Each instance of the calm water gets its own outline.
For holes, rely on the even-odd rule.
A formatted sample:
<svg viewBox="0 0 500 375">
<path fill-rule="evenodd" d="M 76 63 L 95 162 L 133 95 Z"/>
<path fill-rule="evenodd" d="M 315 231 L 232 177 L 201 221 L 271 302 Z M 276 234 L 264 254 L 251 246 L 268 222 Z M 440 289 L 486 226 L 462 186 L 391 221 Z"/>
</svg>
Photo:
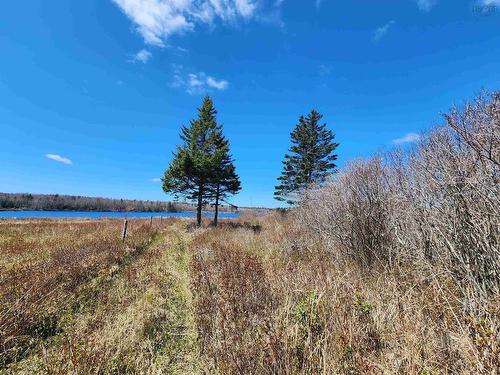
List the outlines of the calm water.
<svg viewBox="0 0 500 375">
<path fill-rule="evenodd" d="M 152 216 L 155 217 L 196 217 L 196 212 L 182 212 L 178 213 L 166 212 L 92 212 L 70 211 L 0 211 L 0 219 L 11 218 L 9 219 L 36 218 L 100 218 L 104 217 L 117 218 L 147 218 Z M 238 218 L 240 214 L 228 213 L 219 213 L 219 218 Z M 202 216 L 213 217 L 213 213 L 204 212 Z"/>
</svg>

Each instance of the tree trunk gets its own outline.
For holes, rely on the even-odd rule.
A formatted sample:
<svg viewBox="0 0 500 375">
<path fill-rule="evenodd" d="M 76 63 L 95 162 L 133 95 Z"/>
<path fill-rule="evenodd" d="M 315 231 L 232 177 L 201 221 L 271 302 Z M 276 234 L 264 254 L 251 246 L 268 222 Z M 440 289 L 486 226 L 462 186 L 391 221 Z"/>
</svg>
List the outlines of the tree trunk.
<svg viewBox="0 0 500 375">
<path fill-rule="evenodd" d="M 219 200 L 220 188 L 220 184 L 217 184 L 215 202 L 215 208 L 214 223 L 215 228 L 218 224 L 218 216 Z"/>
<path fill-rule="evenodd" d="M 200 227 L 201 225 L 201 218 L 203 199 L 203 186 L 204 185 L 200 184 L 198 194 L 197 214 L 197 226 Z"/>
</svg>

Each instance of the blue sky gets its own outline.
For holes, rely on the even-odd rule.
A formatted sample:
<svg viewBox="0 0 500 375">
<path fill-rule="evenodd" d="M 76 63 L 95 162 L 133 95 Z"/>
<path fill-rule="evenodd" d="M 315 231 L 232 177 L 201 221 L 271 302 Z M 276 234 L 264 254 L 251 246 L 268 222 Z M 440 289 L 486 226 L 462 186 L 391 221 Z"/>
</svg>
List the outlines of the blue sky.
<svg viewBox="0 0 500 375">
<path fill-rule="evenodd" d="M 289 134 L 300 115 L 316 108 L 337 136 L 340 167 L 354 158 L 392 147 L 394 143 L 412 142 L 416 134 L 441 121 L 439 114 L 482 89 L 499 89 L 500 77 L 500 0 L 358 0 L 109 0 L 63 1 L 19 0 L 4 2 L 0 18 L 0 192 L 56 193 L 143 199 L 167 199 L 157 179 L 161 177 L 179 140 L 180 126 L 195 116 L 204 94 L 212 95 L 232 148 L 244 190 L 232 201 L 239 205 L 276 206 L 273 195 L 283 156 L 289 146 Z"/>
</svg>

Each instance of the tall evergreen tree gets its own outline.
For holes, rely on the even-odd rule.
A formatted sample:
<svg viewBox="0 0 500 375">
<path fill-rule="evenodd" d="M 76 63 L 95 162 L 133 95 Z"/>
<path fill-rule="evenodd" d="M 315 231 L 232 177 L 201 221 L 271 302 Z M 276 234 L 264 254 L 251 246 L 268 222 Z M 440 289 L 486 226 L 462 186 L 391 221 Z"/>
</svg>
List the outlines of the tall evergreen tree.
<svg viewBox="0 0 500 375">
<path fill-rule="evenodd" d="M 220 126 L 219 131 L 215 134 L 216 156 L 217 161 L 214 164 L 215 169 L 212 171 L 211 182 L 208 189 L 211 197 L 214 201 L 215 210 L 214 221 L 214 225 L 217 226 L 218 222 L 218 213 L 220 202 L 225 200 L 230 195 L 237 194 L 241 189 L 241 184 L 234 165 L 232 157 L 229 151 L 229 143 L 222 133 L 222 126 Z"/>
<path fill-rule="evenodd" d="M 290 154 L 285 154 L 284 167 L 281 175 L 278 179 L 280 183 L 275 189 L 275 199 L 292 204 L 297 203 L 294 196 L 309 185 L 316 183 L 323 183 L 328 176 L 333 173 L 336 167 L 334 162 L 338 156 L 332 152 L 338 147 L 338 143 L 333 142 L 335 137 L 334 133 L 326 128 L 326 124 L 319 124 L 323 116 L 319 112 L 312 110 L 310 114 L 305 117 L 300 115 L 299 122 L 291 133 L 291 140 L 293 144 L 289 149 Z"/>
<path fill-rule="evenodd" d="M 201 226 L 201 216 L 203 204 L 210 198 L 210 187 L 213 182 L 213 175 L 221 161 L 220 151 L 218 151 L 217 142 L 220 137 L 221 127 L 217 124 L 216 117 L 217 112 L 210 97 L 206 95 L 201 107 L 198 111 L 198 119 L 190 121 L 190 126 L 183 126 L 180 135 L 183 144 L 177 148 L 172 161 L 165 173 L 163 179 L 163 189 L 165 192 L 183 196 L 188 199 L 197 200 L 197 225 Z"/>
</svg>

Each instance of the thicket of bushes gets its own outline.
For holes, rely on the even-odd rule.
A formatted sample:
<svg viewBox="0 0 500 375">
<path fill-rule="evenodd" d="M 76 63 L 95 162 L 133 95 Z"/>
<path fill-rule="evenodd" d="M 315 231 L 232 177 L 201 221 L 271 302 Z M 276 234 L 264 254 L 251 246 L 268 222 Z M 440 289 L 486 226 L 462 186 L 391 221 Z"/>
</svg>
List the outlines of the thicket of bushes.
<svg viewBox="0 0 500 375">
<path fill-rule="evenodd" d="M 420 269 L 425 268 L 452 276 L 462 289 L 464 307 L 473 310 L 484 309 L 491 296 L 498 296 L 500 283 L 500 187 L 500 91 L 490 95 L 484 94 L 461 108 L 454 108 L 444 116 L 447 125 L 435 128 L 422 137 L 416 146 L 408 150 L 399 149 L 388 154 L 354 162 L 324 187 L 308 191 L 297 214 L 306 226 L 311 239 L 319 238 L 336 258 L 354 259 L 365 267 L 371 267 L 376 264 L 389 268 L 409 264 Z"/>
</svg>

